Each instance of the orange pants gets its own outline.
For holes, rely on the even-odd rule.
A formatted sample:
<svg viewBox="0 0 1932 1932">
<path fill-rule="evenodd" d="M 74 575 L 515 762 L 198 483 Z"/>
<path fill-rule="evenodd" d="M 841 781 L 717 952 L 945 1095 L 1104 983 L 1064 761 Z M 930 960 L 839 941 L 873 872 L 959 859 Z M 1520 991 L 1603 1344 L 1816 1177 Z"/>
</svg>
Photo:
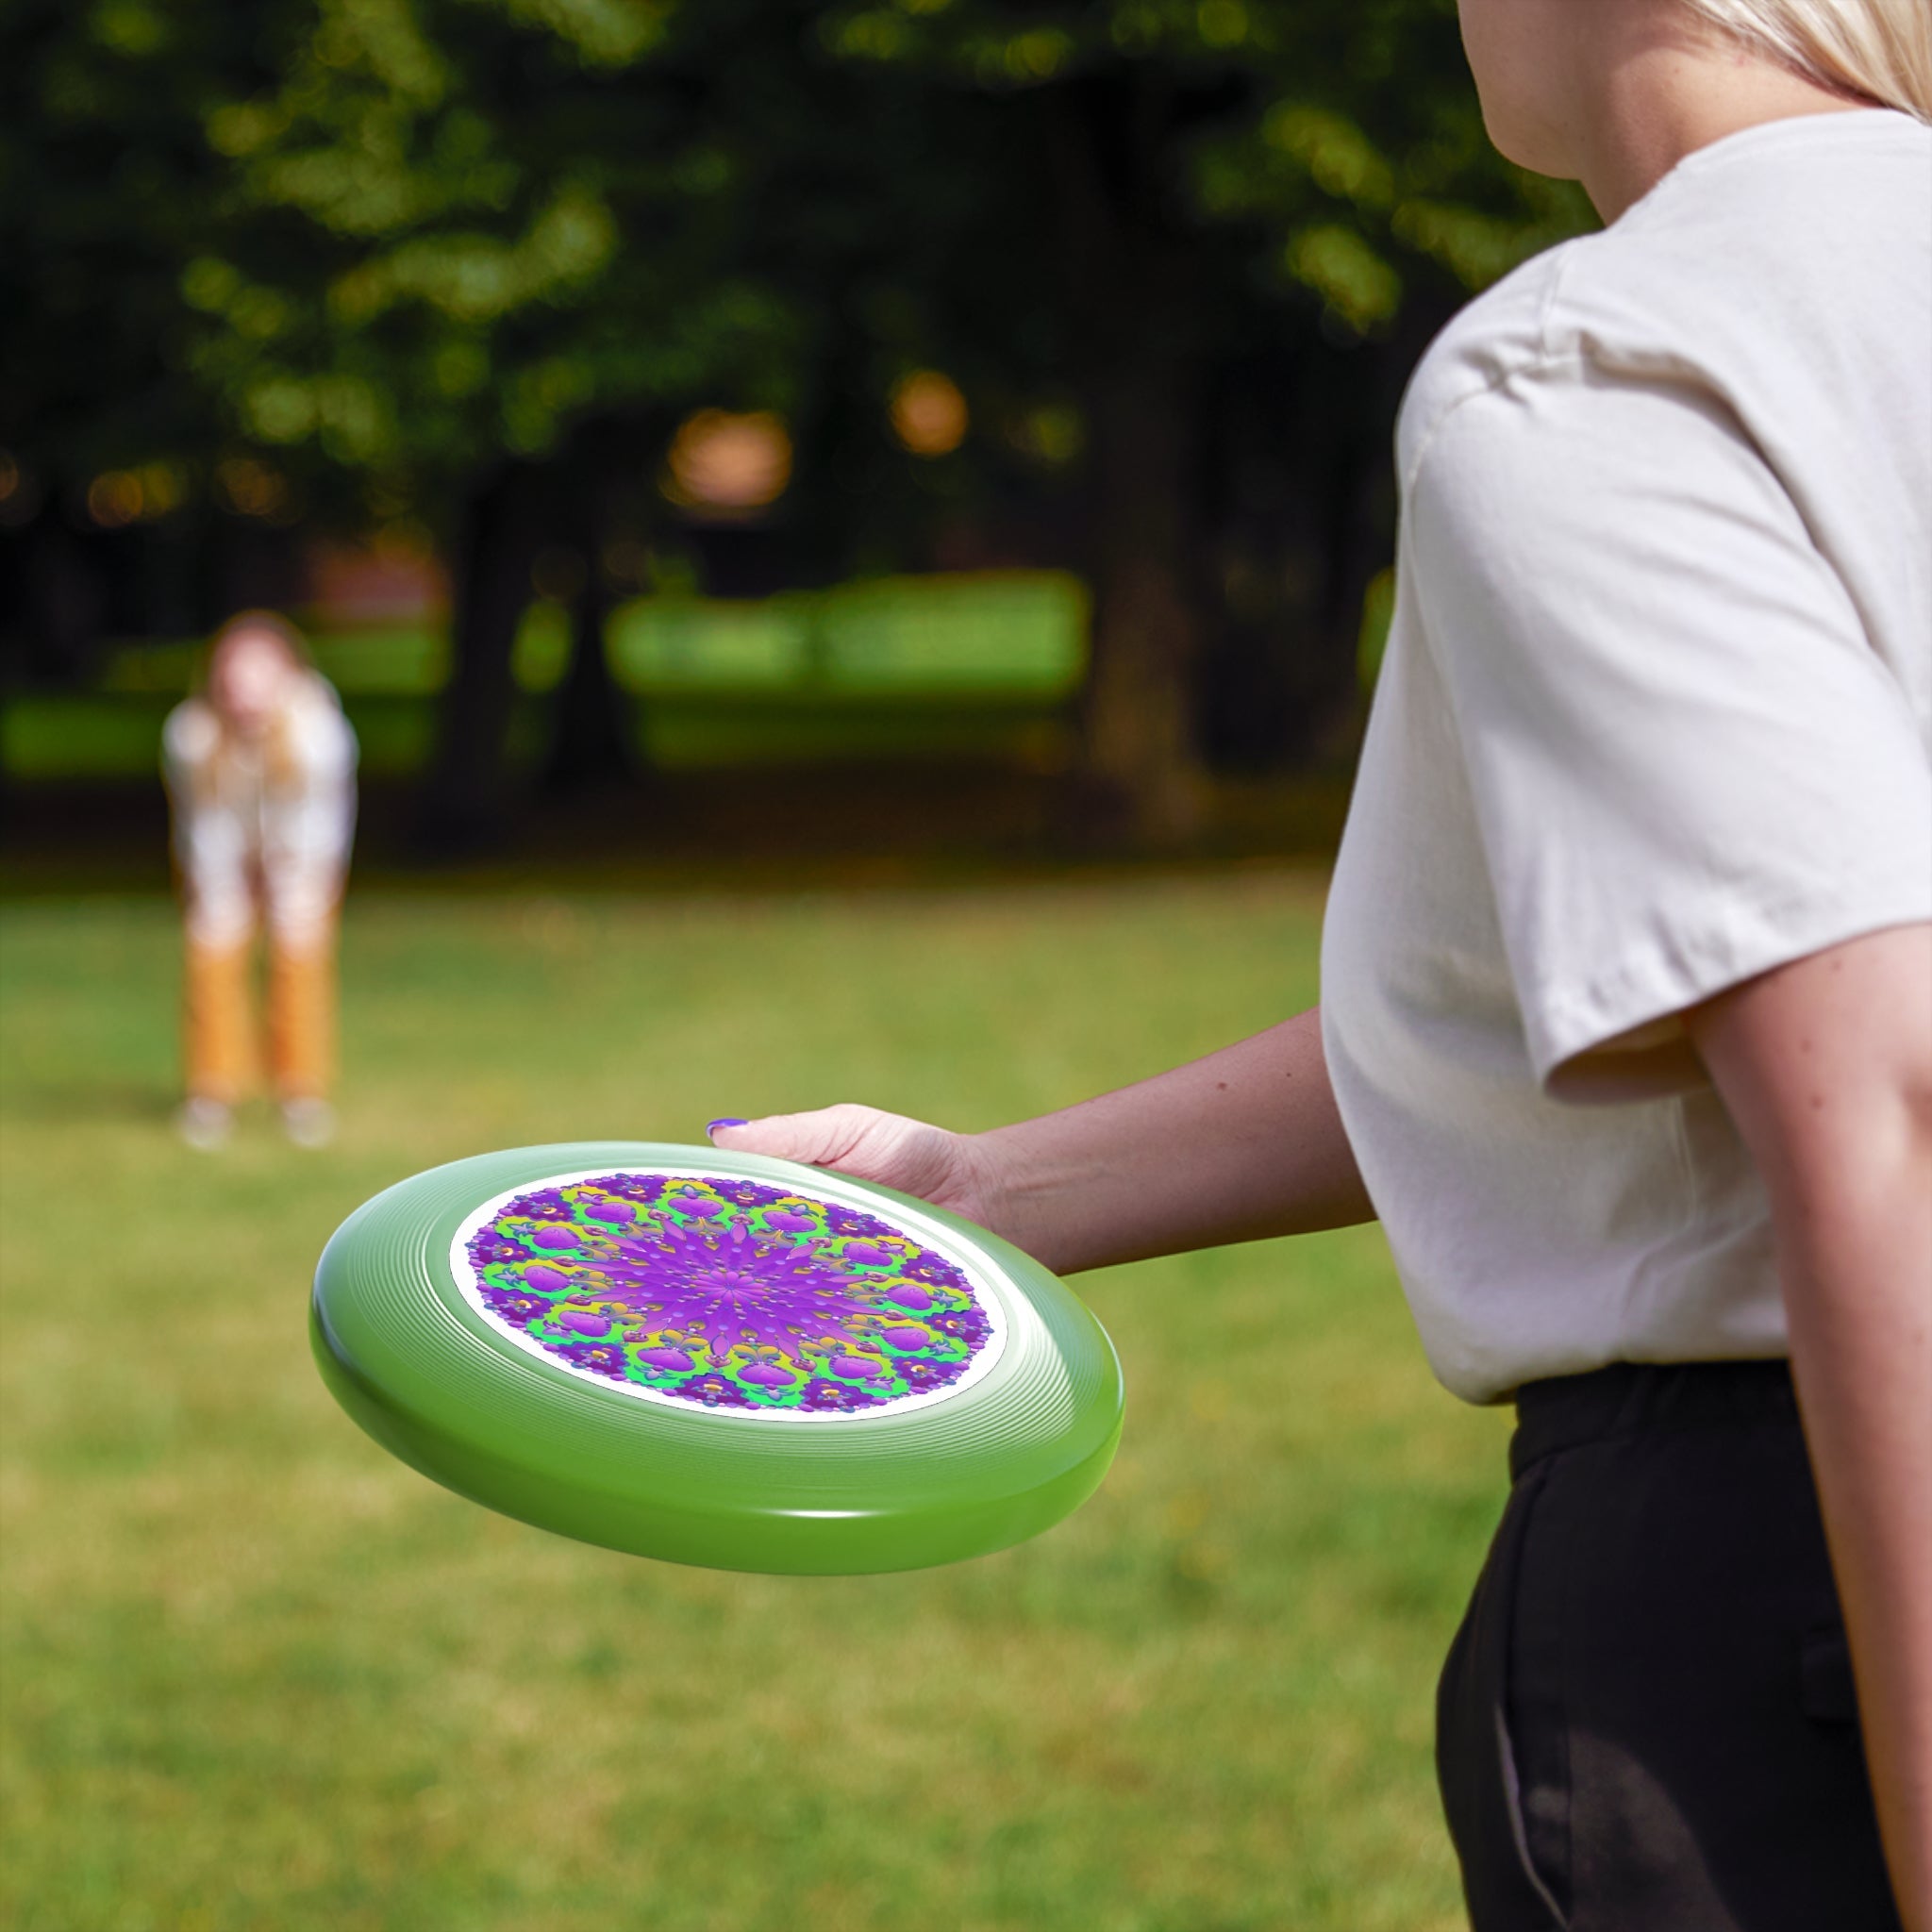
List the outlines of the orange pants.
<svg viewBox="0 0 1932 1932">
<path fill-rule="evenodd" d="M 186 957 L 184 1025 L 187 1089 L 191 1095 L 233 1105 L 256 1088 L 262 1069 L 253 989 L 255 945 L 252 937 L 234 945 L 218 947 L 189 940 Z M 322 1098 L 330 1087 L 334 1070 L 336 1018 L 336 936 L 332 923 L 297 950 L 271 936 L 269 947 L 267 1058 L 269 1074 L 276 1099 Z"/>
</svg>

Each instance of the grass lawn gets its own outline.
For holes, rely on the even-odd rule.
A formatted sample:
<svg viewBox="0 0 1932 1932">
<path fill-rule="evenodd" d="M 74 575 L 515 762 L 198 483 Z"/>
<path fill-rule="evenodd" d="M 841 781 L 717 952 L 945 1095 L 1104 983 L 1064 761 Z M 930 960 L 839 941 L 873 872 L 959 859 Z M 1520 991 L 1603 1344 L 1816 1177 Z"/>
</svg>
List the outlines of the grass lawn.
<svg viewBox="0 0 1932 1932">
<path fill-rule="evenodd" d="M 879 1579 L 774 1579 L 681 1570 L 575 1545 L 486 1513 L 392 1462 L 332 1407 L 308 1360 L 304 1321 L 310 1267 L 331 1228 L 365 1195 L 420 1167 L 491 1146 L 609 1135 L 696 1140 L 706 1119 L 856 1097 L 971 1127 L 1056 1105 L 1251 1031 L 1314 997 L 1319 881 L 1278 871 L 1214 880 L 852 896 L 358 900 L 346 924 L 343 1137 L 320 1156 L 287 1150 L 257 1117 L 224 1156 L 196 1157 L 171 1139 L 175 934 L 156 900 L 12 905 L 2 913 L 4 1709 L 0 1922 L 16 1932 L 1424 1932 L 1462 1923 L 1429 1769 L 1431 1687 L 1503 1492 L 1503 1419 L 1463 1408 L 1432 1385 L 1374 1230 L 1181 1257 L 1084 1278 L 1127 1369 L 1127 1435 L 1108 1484 L 1074 1519 L 1031 1545 L 958 1568 Z"/>
</svg>

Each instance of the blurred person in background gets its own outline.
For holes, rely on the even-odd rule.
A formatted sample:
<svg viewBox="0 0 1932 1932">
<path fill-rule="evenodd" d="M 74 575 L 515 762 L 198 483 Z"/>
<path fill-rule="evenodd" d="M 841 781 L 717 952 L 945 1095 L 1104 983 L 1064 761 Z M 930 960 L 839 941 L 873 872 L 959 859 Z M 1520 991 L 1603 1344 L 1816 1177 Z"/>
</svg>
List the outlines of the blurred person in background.
<svg viewBox="0 0 1932 1932">
<path fill-rule="evenodd" d="M 1530 260 L 1471 305 L 1429 349 L 1403 401 L 1396 610 L 1324 922 L 1322 1007 L 1206 1059 L 1054 1115 L 970 1136 L 855 1106 L 712 1126 L 718 1144 L 835 1167 L 958 1209 L 1062 1271 L 1380 1218 L 1437 1375 L 1466 1400 L 1516 1404 L 1509 1501 L 1439 1685 L 1437 1769 L 1475 1932 L 1932 1932 L 1932 10 L 1924 0 L 1460 0 L 1463 35 L 1492 141 L 1522 167 L 1583 183 L 1607 226 Z"/>
<path fill-rule="evenodd" d="M 265 924 L 268 939 L 267 1068 L 286 1134 L 300 1147 L 325 1145 L 335 1129 L 330 1095 L 335 1045 L 337 919 L 354 827 L 357 743 L 333 688 L 313 667 L 298 631 L 275 613 L 250 610 L 228 621 L 211 642 L 203 689 L 171 712 L 163 733 L 163 762 L 173 818 L 173 845 L 186 924 L 184 1047 L 187 1096 L 175 1119 L 182 1138 L 199 1150 L 217 1148 L 231 1131 L 233 1108 L 257 1086 L 261 1061 L 253 991 L 257 935 Z"/>
</svg>

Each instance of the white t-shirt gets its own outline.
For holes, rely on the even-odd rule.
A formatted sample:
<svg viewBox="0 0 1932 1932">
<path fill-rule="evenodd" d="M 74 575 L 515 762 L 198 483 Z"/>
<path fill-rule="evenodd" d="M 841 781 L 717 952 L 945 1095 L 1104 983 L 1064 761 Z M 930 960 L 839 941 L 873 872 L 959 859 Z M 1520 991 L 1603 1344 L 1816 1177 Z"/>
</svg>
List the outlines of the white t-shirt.
<svg viewBox="0 0 1932 1932">
<path fill-rule="evenodd" d="M 245 942 L 256 929 L 258 899 L 276 944 L 300 948 L 323 935 L 341 897 L 356 817 L 357 740 L 333 689 L 319 674 L 305 674 L 275 730 L 276 743 L 224 742 L 220 723 L 205 698 L 188 698 L 169 714 L 163 732 L 163 768 L 173 808 L 175 852 L 183 885 L 189 933 L 197 944 L 222 948 Z"/>
<path fill-rule="evenodd" d="M 1680 1028 L 1683 1008 L 1759 973 L 1869 931 L 1932 919 L 1932 130 L 1903 114 L 1872 109 L 1754 126 L 1692 154 L 1608 229 L 1541 255 L 1467 308 L 1431 347 L 1405 397 L 1397 441 L 1403 498 L 1395 614 L 1327 913 L 1323 963 L 1324 1042 L 1341 1114 L 1438 1375 L 1472 1401 L 1610 1362 L 1779 1357 L 1787 1348 L 1764 1194 L 1752 1162 Z"/>
</svg>

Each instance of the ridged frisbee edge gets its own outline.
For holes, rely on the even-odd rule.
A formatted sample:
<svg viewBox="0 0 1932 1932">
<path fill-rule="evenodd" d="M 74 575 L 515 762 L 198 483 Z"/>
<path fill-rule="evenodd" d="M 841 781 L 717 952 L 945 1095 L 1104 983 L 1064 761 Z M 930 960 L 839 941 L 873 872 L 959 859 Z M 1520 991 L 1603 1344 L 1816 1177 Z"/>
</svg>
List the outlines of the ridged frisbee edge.
<svg viewBox="0 0 1932 1932">
<path fill-rule="evenodd" d="M 742 1510 L 724 1517 L 677 1509 L 665 1502 L 568 1491 L 474 1450 L 453 1457 L 447 1443 L 375 1398 L 328 1348 L 318 1323 L 313 1324 L 313 1347 L 323 1378 L 348 1417 L 396 1458 L 453 1493 L 541 1530 L 653 1560 L 752 1574 L 808 1575 L 881 1574 L 935 1567 L 990 1555 L 1029 1540 L 1070 1516 L 1099 1489 L 1111 1464 L 1120 1438 L 1120 1422 L 1084 1459 L 1026 1493 L 938 1512 L 908 1509 L 819 1513 L 804 1510 Z"/>
<path fill-rule="evenodd" d="M 358 1425 L 414 1469 L 468 1498 L 554 1532 L 665 1560 L 784 1574 L 850 1574 L 917 1568 L 988 1553 L 1039 1533 L 1083 1503 L 1102 1482 L 1119 1439 L 1124 1407 L 1119 1361 L 1106 1331 L 1073 1291 L 1018 1249 L 958 1217 L 896 1191 L 767 1158 L 656 1143 L 588 1142 L 514 1149 L 444 1164 L 387 1188 L 346 1218 L 318 1265 L 310 1330 L 323 1378 Z M 476 1401 L 398 1369 L 391 1326 L 400 1312 L 429 1320 L 429 1341 L 487 1367 L 509 1351 L 471 1308 L 451 1307 L 446 1239 L 471 1206 L 509 1188 L 602 1165 L 612 1171 L 702 1170 L 779 1181 L 802 1192 L 833 1178 L 952 1233 L 1032 1306 L 1060 1371 L 1074 1378 L 1066 1427 L 1015 1456 L 974 1431 L 936 1462 L 922 1499 L 894 1469 L 902 1450 L 934 1458 L 933 1424 L 945 1410 L 833 1425 L 663 1412 L 614 1391 L 570 1384 L 567 1440 L 530 1438 L 526 1424 L 560 1406 L 542 1363 L 518 1357 L 517 1391 L 533 1398 L 525 1414 L 505 1416 L 502 1385 Z M 681 1507 L 675 1492 L 695 1486 L 691 1455 L 754 1439 L 770 1467 L 799 1478 L 768 1484 L 787 1499 L 770 1507 L 751 1503 L 741 1481 L 711 1485 L 704 1508 Z M 372 1280 L 368 1240 L 377 1235 L 386 1284 Z"/>
</svg>

